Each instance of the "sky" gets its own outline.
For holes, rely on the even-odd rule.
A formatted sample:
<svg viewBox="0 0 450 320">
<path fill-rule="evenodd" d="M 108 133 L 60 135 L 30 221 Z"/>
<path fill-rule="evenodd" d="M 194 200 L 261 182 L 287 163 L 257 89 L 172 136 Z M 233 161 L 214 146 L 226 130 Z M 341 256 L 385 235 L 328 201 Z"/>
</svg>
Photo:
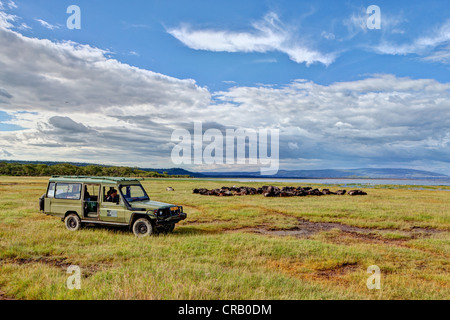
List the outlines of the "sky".
<svg viewBox="0 0 450 320">
<path fill-rule="evenodd" d="M 69 161 L 160 168 L 181 167 L 196 171 L 256 171 L 258 166 L 247 164 L 174 164 L 170 155 L 175 145 L 171 134 L 177 129 L 193 130 L 194 122 L 202 121 L 204 129 L 279 129 L 279 153 L 280 169 L 412 168 L 450 174 L 450 8 L 447 1 L 207 1 L 100 1 L 0 0 L 0 159 L 11 160 Z M 67 23 L 71 16 L 66 10 L 72 5 L 80 7 L 80 29 L 69 29 Z M 378 30 L 368 23 L 375 12 L 366 9 L 375 4 L 380 10 Z"/>
</svg>

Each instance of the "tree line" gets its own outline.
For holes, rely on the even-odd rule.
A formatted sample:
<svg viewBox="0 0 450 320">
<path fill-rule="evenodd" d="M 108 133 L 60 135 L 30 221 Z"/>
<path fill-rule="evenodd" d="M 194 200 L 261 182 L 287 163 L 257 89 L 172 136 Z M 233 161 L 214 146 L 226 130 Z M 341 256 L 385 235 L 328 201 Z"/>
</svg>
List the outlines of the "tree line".
<svg viewBox="0 0 450 320">
<path fill-rule="evenodd" d="M 101 176 L 137 177 L 190 177 L 186 175 L 169 175 L 167 172 L 159 173 L 155 171 L 145 171 L 138 168 L 126 167 L 93 165 L 81 166 L 65 163 L 51 165 L 43 164 L 27 164 L 4 162 L 0 162 L 0 175 L 17 176 L 50 176 L 54 175 Z"/>
</svg>

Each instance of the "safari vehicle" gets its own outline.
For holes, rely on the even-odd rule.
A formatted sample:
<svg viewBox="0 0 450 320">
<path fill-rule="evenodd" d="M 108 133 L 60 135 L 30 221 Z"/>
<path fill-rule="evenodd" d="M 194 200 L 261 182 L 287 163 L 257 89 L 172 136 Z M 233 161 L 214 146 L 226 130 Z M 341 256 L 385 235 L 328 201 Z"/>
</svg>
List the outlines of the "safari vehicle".
<svg viewBox="0 0 450 320">
<path fill-rule="evenodd" d="M 187 214 L 183 212 L 183 207 L 151 200 L 137 178 L 106 177 L 70 176 L 54 176 L 49 179 L 47 191 L 40 199 L 40 209 L 44 214 L 60 217 L 65 224 L 68 230 L 75 231 L 85 224 L 94 224 L 116 226 L 128 226 L 136 236 L 147 236 L 154 233 L 162 232 L 167 233 L 173 231 L 176 223 L 186 218 Z"/>
</svg>

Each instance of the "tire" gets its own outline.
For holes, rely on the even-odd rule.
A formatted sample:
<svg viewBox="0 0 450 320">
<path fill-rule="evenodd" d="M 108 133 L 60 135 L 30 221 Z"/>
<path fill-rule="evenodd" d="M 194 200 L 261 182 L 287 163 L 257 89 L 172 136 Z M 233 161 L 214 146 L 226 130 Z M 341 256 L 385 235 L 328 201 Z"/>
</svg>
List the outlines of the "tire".
<svg viewBox="0 0 450 320">
<path fill-rule="evenodd" d="M 143 237 L 150 236 L 154 232 L 152 224 L 147 218 L 138 218 L 134 223 L 132 229 L 133 233 L 138 237 Z"/>
<path fill-rule="evenodd" d="M 173 232 L 175 225 L 176 224 L 170 224 L 166 225 L 162 227 L 161 226 L 160 232 L 163 234 L 167 234 Z"/>
<path fill-rule="evenodd" d="M 45 201 L 44 203 L 45 199 L 44 201 L 45 197 L 45 194 L 43 194 L 39 199 L 39 205 L 40 211 L 44 212 L 45 210 Z"/>
<path fill-rule="evenodd" d="M 80 229 L 81 227 L 81 221 L 79 217 L 75 214 L 69 214 L 65 219 L 65 224 L 66 228 L 70 231 L 76 231 Z"/>
<path fill-rule="evenodd" d="M 175 224 L 170 224 L 167 228 L 167 233 L 172 233 L 175 227 Z"/>
</svg>

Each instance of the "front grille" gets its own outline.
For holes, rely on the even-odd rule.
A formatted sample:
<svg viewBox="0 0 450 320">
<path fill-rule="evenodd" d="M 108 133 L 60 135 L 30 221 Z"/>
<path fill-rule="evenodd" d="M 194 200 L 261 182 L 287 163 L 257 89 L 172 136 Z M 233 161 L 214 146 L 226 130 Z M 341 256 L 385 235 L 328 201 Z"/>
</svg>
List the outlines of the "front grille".
<svg viewBox="0 0 450 320">
<path fill-rule="evenodd" d="M 158 218 L 165 218 L 163 219 L 173 216 L 178 216 L 180 213 L 180 208 L 174 211 L 175 210 L 170 210 L 170 208 L 167 208 L 163 209 L 159 209 L 157 214 Z"/>
</svg>

